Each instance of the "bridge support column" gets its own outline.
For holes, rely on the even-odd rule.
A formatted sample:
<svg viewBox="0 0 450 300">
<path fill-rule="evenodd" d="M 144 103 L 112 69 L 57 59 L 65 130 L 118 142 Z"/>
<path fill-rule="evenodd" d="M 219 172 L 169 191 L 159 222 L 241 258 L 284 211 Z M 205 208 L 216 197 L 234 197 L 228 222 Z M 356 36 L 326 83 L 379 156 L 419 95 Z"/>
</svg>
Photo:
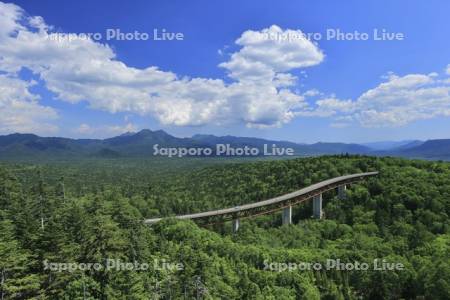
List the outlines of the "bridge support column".
<svg viewBox="0 0 450 300">
<path fill-rule="evenodd" d="M 342 200 L 346 198 L 346 185 L 342 185 L 338 186 L 338 198 Z"/>
<path fill-rule="evenodd" d="M 313 217 L 317 219 L 322 219 L 323 214 L 322 209 L 322 194 L 320 194 L 318 195 L 313 197 Z"/>
<path fill-rule="evenodd" d="M 288 206 L 283 209 L 282 220 L 282 224 L 284 225 L 288 225 L 292 224 L 292 206 Z"/>
<path fill-rule="evenodd" d="M 237 217 L 237 219 L 233 219 L 232 222 L 232 227 L 233 233 L 237 233 L 238 230 L 240 226 L 240 221 Z"/>
</svg>

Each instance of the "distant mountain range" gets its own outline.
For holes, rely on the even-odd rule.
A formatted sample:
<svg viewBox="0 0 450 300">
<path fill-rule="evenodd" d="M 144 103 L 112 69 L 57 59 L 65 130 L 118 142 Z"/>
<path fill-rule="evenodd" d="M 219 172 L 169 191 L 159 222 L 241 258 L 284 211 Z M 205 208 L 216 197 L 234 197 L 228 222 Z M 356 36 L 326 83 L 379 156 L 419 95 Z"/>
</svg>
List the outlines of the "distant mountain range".
<svg viewBox="0 0 450 300">
<path fill-rule="evenodd" d="M 423 143 L 423 141 L 415 140 L 405 140 L 403 141 L 385 141 L 375 142 L 365 143 L 361 144 L 372 149 L 373 150 L 379 151 L 395 149 L 407 148 L 418 145 Z"/>
<path fill-rule="evenodd" d="M 112 158 L 125 157 L 148 157 L 153 155 L 153 146 L 159 143 L 159 147 L 174 148 L 180 147 L 189 148 L 195 147 L 200 148 L 210 148 L 215 149 L 216 144 L 228 144 L 234 148 L 248 146 L 262 150 L 265 144 L 270 145 L 275 144 L 279 147 L 286 148 L 293 148 L 296 156 L 309 156 L 331 154 L 340 154 L 344 153 L 385 156 L 397 156 L 415 158 L 450 160 L 450 139 L 421 141 L 413 140 L 397 142 L 381 142 L 361 144 L 343 143 L 328 143 L 322 142 L 311 144 L 301 144 L 285 141 L 275 141 L 257 138 L 247 137 L 203 135 L 195 135 L 189 138 L 181 138 L 175 137 L 161 130 L 153 131 L 145 129 L 135 133 L 128 133 L 105 139 L 75 139 L 56 137 L 42 137 L 32 134 L 13 134 L 0 136 L 0 159 L 5 160 L 27 159 L 31 160 L 46 159 L 76 159 L 88 157 Z"/>
</svg>

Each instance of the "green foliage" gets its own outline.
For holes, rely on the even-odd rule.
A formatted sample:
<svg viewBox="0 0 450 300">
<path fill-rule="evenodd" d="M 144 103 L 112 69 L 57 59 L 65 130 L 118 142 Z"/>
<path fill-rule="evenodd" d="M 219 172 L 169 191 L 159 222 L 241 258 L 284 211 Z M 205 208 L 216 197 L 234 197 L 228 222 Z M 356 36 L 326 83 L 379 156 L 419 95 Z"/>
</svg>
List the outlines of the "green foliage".
<svg viewBox="0 0 450 300">
<path fill-rule="evenodd" d="M 0 169 L 0 254 L 1 296 L 5 299 L 399 299 L 450 299 L 450 163 L 351 156 L 346 155 L 288 160 L 243 162 L 223 161 L 194 162 L 178 160 L 170 165 L 157 161 L 108 160 L 71 163 L 56 162 L 46 165 L 3 165 Z M 279 213 L 242 221 L 239 233 L 232 236 L 229 223 L 203 228 L 190 221 L 179 221 L 169 218 L 150 227 L 143 224 L 143 218 L 181 214 L 234 206 L 274 197 L 335 176 L 374 170 L 380 171 L 380 175 L 349 187 L 346 200 L 339 200 L 334 192 L 324 193 L 325 220 L 311 220 L 311 203 L 304 203 L 294 208 L 294 226 L 281 226 Z M 267 263 L 318 263 L 325 265 L 329 259 L 373 265 L 375 259 L 404 264 L 404 270 L 318 270 L 310 269 L 279 272 L 265 269 Z M 84 270 L 53 270 L 48 268 L 48 262 L 100 263 L 101 268 Z M 107 270 L 108 259 L 150 264 L 147 270 Z M 182 264 L 182 270 L 158 267 L 161 262 Z"/>
</svg>

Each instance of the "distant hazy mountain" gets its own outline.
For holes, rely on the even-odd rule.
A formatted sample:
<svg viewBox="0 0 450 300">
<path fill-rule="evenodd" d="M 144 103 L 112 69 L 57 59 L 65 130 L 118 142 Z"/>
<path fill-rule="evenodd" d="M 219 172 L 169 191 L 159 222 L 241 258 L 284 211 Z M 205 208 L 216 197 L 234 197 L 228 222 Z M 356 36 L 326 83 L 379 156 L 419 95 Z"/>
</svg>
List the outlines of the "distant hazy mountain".
<svg viewBox="0 0 450 300">
<path fill-rule="evenodd" d="M 416 140 L 410 142 L 399 146 L 393 149 L 394 150 L 404 150 L 416 147 L 421 145 L 425 142 L 424 141 Z"/>
<path fill-rule="evenodd" d="M 418 158 L 435 159 L 450 160 L 450 139 L 438 139 L 436 140 L 429 140 L 419 144 L 406 148 L 402 148 L 398 149 L 393 153 L 396 155 L 401 156 Z"/>
<path fill-rule="evenodd" d="M 418 141 L 388 142 L 384 144 L 370 143 L 365 145 L 340 143 L 329 143 L 301 144 L 285 141 L 276 141 L 250 137 L 221 136 L 207 135 L 195 135 L 190 138 L 181 138 L 175 137 L 161 130 L 154 131 L 145 129 L 135 133 L 126 133 L 115 137 L 104 139 L 75 139 L 56 137 L 42 137 L 32 134 L 13 134 L 0 136 L 0 159 L 6 160 L 25 159 L 31 160 L 48 159 L 77 159 L 85 157 L 102 157 L 106 158 L 127 157 L 150 157 L 153 153 L 153 146 L 158 143 L 160 147 L 186 147 L 215 148 L 215 144 L 228 144 L 234 148 L 247 146 L 262 149 L 265 144 L 270 146 L 275 143 L 277 147 L 288 148 L 293 148 L 296 155 L 305 156 L 348 153 L 352 154 L 387 155 L 433 159 L 450 159 L 450 140 L 432 140 L 424 142 Z M 387 148 L 389 150 L 378 150 Z"/>
<path fill-rule="evenodd" d="M 343 153 L 356 154 L 368 154 L 372 151 L 370 148 L 362 145 L 357 144 L 335 143 L 328 143 L 321 142 L 305 146 L 308 147 L 310 153 L 315 155 L 320 154 L 339 154 Z"/>
<path fill-rule="evenodd" d="M 198 145 L 194 140 L 174 137 L 161 130 L 157 131 L 153 131 L 145 129 L 135 133 L 127 133 L 116 137 L 105 139 L 74 139 L 54 137 L 41 137 L 31 134 L 13 134 L 4 136 L 0 136 L 0 159 L 29 158 L 35 159 L 44 158 L 66 159 L 96 156 L 97 157 L 143 156 L 147 156 L 153 154 L 153 144 L 160 144 L 166 147 L 189 147 Z"/>
<path fill-rule="evenodd" d="M 407 148 L 411 147 L 416 146 L 423 143 L 423 141 L 415 140 L 406 140 L 402 141 L 384 141 L 365 143 L 361 144 L 363 145 L 370 148 L 370 149 L 378 151 L 380 150 L 382 151 L 395 149 L 400 148 Z"/>
<path fill-rule="evenodd" d="M 235 147 L 248 146 L 261 148 L 265 144 L 269 145 L 274 144 L 279 147 L 288 147 L 293 148 L 298 155 L 309 155 L 332 154 L 339 154 L 343 153 L 356 154 L 362 154 L 370 152 L 370 148 L 356 144 L 334 143 L 326 143 L 304 144 L 300 144 L 287 141 L 276 141 L 250 137 L 221 136 L 207 135 L 194 135 L 192 139 L 211 145 L 214 145 L 219 143 L 224 144 L 229 144 Z"/>
<path fill-rule="evenodd" d="M 95 140 L 75 140 L 66 138 L 52 137 L 42 137 L 32 134 L 13 134 L 5 136 L 0 136 L 0 158 L 15 158 L 26 157 L 38 159 L 40 158 L 57 157 L 78 157 L 86 155 L 90 152 L 94 152 L 95 145 L 99 143 Z"/>
<path fill-rule="evenodd" d="M 266 144 L 275 144 L 279 147 L 290 147 L 300 152 L 303 150 L 304 145 L 298 144 L 292 142 L 284 141 L 275 141 L 258 138 L 250 137 L 237 137 L 228 135 L 228 136 L 201 135 L 194 135 L 191 139 L 198 142 L 198 143 L 210 146 L 213 146 L 217 144 L 229 144 L 235 147 L 242 147 L 246 146 L 258 148 L 262 148 Z"/>
</svg>

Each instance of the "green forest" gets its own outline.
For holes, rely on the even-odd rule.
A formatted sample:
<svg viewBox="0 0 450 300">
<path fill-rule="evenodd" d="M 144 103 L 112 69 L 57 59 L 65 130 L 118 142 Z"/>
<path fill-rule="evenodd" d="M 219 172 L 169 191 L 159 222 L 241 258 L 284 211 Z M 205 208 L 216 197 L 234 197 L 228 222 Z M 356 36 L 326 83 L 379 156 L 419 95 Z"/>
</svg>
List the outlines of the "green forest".
<svg viewBox="0 0 450 300">
<path fill-rule="evenodd" d="M 280 299 L 450 299 L 450 163 L 377 157 L 340 155 L 283 160 L 177 159 L 167 160 L 88 159 L 76 162 L 22 163 L 5 162 L 0 165 L 0 299 Z M 191 221 L 169 218 L 176 215 L 229 207 L 263 200 L 297 190 L 323 180 L 342 175 L 379 170 L 379 175 L 348 186 L 346 200 L 339 200 L 335 191 L 324 193 L 325 220 L 311 219 L 312 205 L 310 201 L 294 206 L 292 225 L 282 225 L 280 212 L 243 220 L 237 233 L 233 235 L 230 223 L 202 226 Z M 274 270 L 265 268 L 268 263 L 288 264 L 306 262 L 325 264 L 328 259 L 372 264 L 375 259 L 403 264 L 404 270 L 364 270 Z M 141 268 L 119 269 L 105 267 L 111 260 L 148 265 Z M 150 226 L 143 223 L 144 218 L 169 217 Z"/>
</svg>

